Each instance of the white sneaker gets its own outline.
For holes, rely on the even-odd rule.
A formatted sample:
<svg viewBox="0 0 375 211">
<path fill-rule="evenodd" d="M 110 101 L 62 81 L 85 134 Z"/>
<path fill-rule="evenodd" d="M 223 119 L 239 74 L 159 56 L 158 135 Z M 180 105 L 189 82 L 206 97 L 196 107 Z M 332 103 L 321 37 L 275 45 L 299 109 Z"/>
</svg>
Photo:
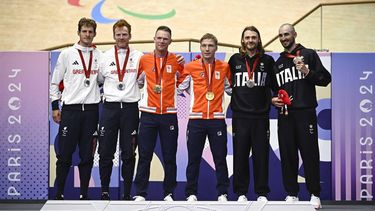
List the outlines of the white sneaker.
<svg viewBox="0 0 375 211">
<path fill-rule="evenodd" d="M 259 196 L 257 199 L 257 201 L 266 202 L 268 202 L 268 199 L 264 196 Z"/>
<path fill-rule="evenodd" d="M 145 197 L 141 196 L 135 196 L 133 197 L 134 201 L 138 201 L 138 202 L 142 201 L 146 201 Z"/>
<path fill-rule="evenodd" d="M 316 196 L 312 194 L 311 196 L 310 203 L 315 209 L 319 209 L 322 208 L 321 202 L 319 197 Z"/>
<path fill-rule="evenodd" d="M 300 200 L 299 199 L 299 198 L 295 196 L 287 196 L 285 200 L 287 203 L 294 203 Z"/>
<path fill-rule="evenodd" d="M 168 195 L 164 197 L 164 201 L 168 201 L 169 202 L 174 201 L 172 197 L 172 194 L 168 194 Z"/>
<path fill-rule="evenodd" d="M 188 202 L 193 202 L 198 201 L 196 195 L 190 195 L 187 199 Z"/>
<path fill-rule="evenodd" d="M 227 194 L 223 194 L 219 196 L 218 199 L 219 202 L 227 202 L 228 201 L 227 196 Z"/>
<path fill-rule="evenodd" d="M 237 201 L 240 202 L 247 202 L 248 200 L 246 196 L 245 195 L 241 195 L 239 196 Z"/>
</svg>

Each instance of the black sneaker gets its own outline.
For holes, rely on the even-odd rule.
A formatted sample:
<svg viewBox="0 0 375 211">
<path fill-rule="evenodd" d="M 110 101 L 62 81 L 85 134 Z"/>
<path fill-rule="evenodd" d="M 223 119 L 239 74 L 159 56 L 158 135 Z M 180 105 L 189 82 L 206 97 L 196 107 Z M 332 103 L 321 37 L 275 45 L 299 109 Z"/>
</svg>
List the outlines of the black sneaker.
<svg viewBox="0 0 375 211">
<path fill-rule="evenodd" d="M 88 195 L 80 195 L 80 200 L 89 200 L 87 196 Z"/>
<path fill-rule="evenodd" d="M 109 193 L 107 192 L 103 192 L 101 195 L 101 200 L 110 200 Z"/>
<path fill-rule="evenodd" d="M 55 200 L 64 200 L 64 196 L 61 194 L 57 194 L 55 198 Z"/>
<path fill-rule="evenodd" d="M 124 200 L 128 201 L 133 200 L 131 196 L 129 195 L 123 195 L 122 201 L 123 200 Z"/>
</svg>

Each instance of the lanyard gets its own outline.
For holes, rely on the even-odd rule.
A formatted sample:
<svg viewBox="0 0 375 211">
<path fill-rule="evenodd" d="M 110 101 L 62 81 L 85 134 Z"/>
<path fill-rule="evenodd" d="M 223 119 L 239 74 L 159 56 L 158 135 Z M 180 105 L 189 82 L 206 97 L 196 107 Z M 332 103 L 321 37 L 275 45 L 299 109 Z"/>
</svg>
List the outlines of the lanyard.
<svg viewBox="0 0 375 211">
<path fill-rule="evenodd" d="M 211 74 L 210 76 L 207 70 L 204 62 L 202 58 L 202 65 L 205 72 L 206 78 L 207 91 L 210 92 L 212 91 L 212 82 L 213 74 L 215 70 L 215 59 L 213 62 L 211 70 Z"/>
<path fill-rule="evenodd" d="M 91 67 L 92 63 L 93 51 L 90 51 L 89 64 L 88 68 L 87 70 L 85 62 L 84 60 L 82 51 L 79 49 L 77 49 L 79 53 L 80 57 L 83 67 L 85 74 L 85 76 L 87 79 L 90 78 Z"/>
<path fill-rule="evenodd" d="M 120 69 L 119 61 L 118 57 L 117 46 L 115 46 L 115 57 L 116 65 L 119 81 L 122 82 L 125 74 L 126 68 L 128 62 L 130 51 L 129 46 L 126 53 L 126 56 L 124 62 L 123 67 L 124 68 Z"/>
<path fill-rule="evenodd" d="M 246 68 L 248 73 L 249 79 L 253 79 L 253 75 L 255 71 L 257 65 L 258 65 L 260 58 L 259 54 L 258 56 L 257 54 L 256 57 L 255 61 L 254 61 L 252 66 L 250 70 L 250 66 L 246 58 L 245 56 L 246 65 Z"/>
<path fill-rule="evenodd" d="M 161 66 L 160 73 L 160 78 L 159 75 L 158 67 L 156 61 L 156 55 L 154 51 L 154 63 L 155 73 L 156 83 L 157 85 L 161 85 L 161 81 L 163 73 L 164 70 L 167 62 L 168 55 L 169 53 L 167 52 L 165 57 L 163 59 L 162 68 Z"/>
</svg>

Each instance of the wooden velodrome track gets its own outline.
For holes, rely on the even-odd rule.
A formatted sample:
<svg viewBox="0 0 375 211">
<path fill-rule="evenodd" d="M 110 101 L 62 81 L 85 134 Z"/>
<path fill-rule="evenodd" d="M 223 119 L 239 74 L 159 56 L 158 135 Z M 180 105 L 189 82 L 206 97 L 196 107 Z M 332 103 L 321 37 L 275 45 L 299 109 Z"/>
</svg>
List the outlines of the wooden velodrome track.
<svg viewBox="0 0 375 211">
<path fill-rule="evenodd" d="M 9 51 L 39 50 L 77 41 L 77 21 L 82 17 L 92 17 L 94 7 L 102 3 L 99 14 L 103 20 L 124 18 L 132 24 L 132 40 L 151 40 L 158 25 L 169 25 L 172 29 L 174 39 L 192 38 L 199 39 L 204 33 L 209 32 L 217 36 L 220 42 L 238 45 L 242 29 L 248 25 L 255 25 L 260 31 L 264 45 L 277 35 L 278 27 L 285 22 L 294 23 L 313 8 L 321 3 L 355 2 L 351 0 L 311 0 L 307 1 L 291 0 L 274 0 L 270 1 L 258 0 L 236 0 L 232 1 L 224 0 L 190 0 L 186 1 L 178 0 L 62 0 L 0 0 L 0 51 Z M 366 19 L 374 23 L 375 19 L 373 9 L 375 4 L 371 5 L 368 12 L 361 12 L 361 14 L 351 14 L 345 9 L 337 13 L 328 13 L 339 18 L 340 22 L 332 21 L 323 26 L 330 29 L 345 25 L 346 29 L 337 31 L 328 38 L 334 43 L 337 38 L 343 36 L 342 43 L 321 46 L 332 51 L 375 51 L 375 24 L 369 24 L 364 34 L 371 34 L 364 39 L 360 36 L 350 36 L 350 40 L 345 34 L 354 31 L 352 27 L 363 27 L 357 22 Z M 296 26 L 299 33 L 299 41 L 307 46 L 311 47 L 310 42 L 322 43 L 317 38 L 321 20 L 317 17 L 312 23 L 308 22 L 311 18 L 307 19 L 304 24 Z M 112 23 L 98 23 L 97 36 L 93 42 L 105 42 L 112 41 Z M 151 19 L 139 16 L 147 16 L 169 15 L 174 12 L 173 16 L 163 19 Z M 281 50 L 278 40 L 268 47 L 268 50 L 279 51 Z M 357 20 L 347 25 L 348 21 L 354 18 Z M 135 14 L 124 13 L 124 10 L 134 12 Z M 138 46 L 140 50 L 148 50 Z"/>
</svg>

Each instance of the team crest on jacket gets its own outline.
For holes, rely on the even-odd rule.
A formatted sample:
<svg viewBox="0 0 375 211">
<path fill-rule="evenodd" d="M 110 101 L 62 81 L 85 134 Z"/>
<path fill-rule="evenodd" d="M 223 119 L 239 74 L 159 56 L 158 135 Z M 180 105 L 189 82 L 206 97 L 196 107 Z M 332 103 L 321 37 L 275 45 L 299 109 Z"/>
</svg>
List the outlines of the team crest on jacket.
<svg viewBox="0 0 375 211">
<path fill-rule="evenodd" d="M 215 77 L 215 79 L 219 80 L 220 78 L 220 72 L 219 71 L 215 71 L 214 73 Z"/>
<path fill-rule="evenodd" d="M 166 72 L 168 73 L 172 73 L 172 66 L 170 65 L 166 65 Z"/>
</svg>

